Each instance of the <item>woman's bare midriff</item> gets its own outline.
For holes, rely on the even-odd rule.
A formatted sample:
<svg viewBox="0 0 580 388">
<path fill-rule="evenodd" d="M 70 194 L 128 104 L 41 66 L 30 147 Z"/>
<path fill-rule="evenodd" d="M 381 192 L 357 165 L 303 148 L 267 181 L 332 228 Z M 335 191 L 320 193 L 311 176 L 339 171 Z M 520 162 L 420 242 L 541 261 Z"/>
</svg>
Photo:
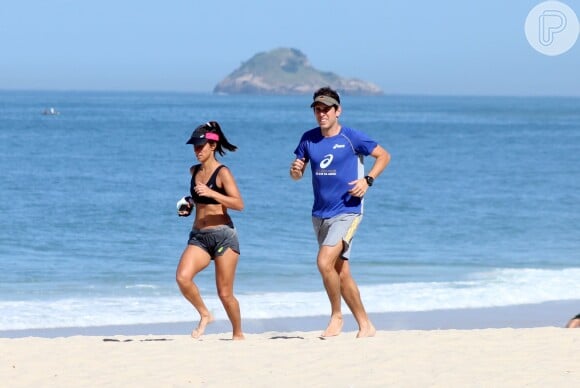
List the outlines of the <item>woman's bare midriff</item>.
<svg viewBox="0 0 580 388">
<path fill-rule="evenodd" d="M 221 204 L 196 204 L 197 209 L 196 213 L 196 217 L 194 223 L 194 228 L 199 229 L 210 228 L 229 224 L 231 223 L 231 219 Z"/>
</svg>

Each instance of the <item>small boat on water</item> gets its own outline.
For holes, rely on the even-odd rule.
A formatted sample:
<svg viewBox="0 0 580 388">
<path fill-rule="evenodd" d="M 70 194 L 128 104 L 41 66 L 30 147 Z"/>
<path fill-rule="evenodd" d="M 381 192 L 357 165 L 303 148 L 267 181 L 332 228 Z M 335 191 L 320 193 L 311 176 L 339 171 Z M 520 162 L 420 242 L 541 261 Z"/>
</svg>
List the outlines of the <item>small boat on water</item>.
<svg viewBox="0 0 580 388">
<path fill-rule="evenodd" d="M 51 108 L 48 108 L 43 111 L 43 115 L 59 115 L 60 113 L 53 107 L 49 107 Z"/>
</svg>

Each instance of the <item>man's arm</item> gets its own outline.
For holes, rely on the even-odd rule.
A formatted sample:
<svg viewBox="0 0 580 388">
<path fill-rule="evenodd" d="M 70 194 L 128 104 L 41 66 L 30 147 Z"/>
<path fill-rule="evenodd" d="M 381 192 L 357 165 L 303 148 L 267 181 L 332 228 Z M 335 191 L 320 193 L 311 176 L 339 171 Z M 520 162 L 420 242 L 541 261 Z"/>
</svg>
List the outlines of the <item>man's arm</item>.
<svg viewBox="0 0 580 388">
<path fill-rule="evenodd" d="M 374 157 L 375 161 L 371 169 L 366 175 L 370 176 L 375 179 L 380 175 L 390 162 L 391 158 L 390 154 L 381 146 L 377 145 L 373 150 L 370 156 Z"/>
<path fill-rule="evenodd" d="M 370 156 L 374 157 L 375 161 L 371 169 L 368 173 L 367 176 L 371 177 L 374 181 L 382 172 L 390 162 L 390 154 L 383 148 L 378 144 L 373 150 Z M 352 186 L 349 191 L 348 191 L 350 195 L 358 197 L 363 197 L 369 188 L 372 183 L 366 180 L 366 178 L 361 178 L 348 183 Z"/>
</svg>

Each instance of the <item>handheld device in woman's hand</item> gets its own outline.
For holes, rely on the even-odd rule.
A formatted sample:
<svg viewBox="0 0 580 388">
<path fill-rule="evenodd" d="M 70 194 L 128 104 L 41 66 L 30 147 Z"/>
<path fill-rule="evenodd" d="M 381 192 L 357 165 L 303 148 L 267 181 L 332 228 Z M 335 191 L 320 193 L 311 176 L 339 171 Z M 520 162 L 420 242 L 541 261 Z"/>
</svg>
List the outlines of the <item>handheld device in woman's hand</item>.
<svg viewBox="0 0 580 388">
<path fill-rule="evenodd" d="M 186 217 L 190 215 L 194 207 L 194 203 L 192 198 L 189 196 L 185 196 L 180 199 L 176 204 L 177 210 L 179 216 L 184 216 Z"/>
</svg>

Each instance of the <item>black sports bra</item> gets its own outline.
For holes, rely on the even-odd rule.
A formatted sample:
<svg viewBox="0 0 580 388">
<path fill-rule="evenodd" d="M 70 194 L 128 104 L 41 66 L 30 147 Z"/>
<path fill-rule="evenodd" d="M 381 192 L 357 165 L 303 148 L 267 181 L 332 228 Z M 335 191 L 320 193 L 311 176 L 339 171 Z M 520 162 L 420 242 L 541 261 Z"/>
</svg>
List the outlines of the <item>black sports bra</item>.
<svg viewBox="0 0 580 388">
<path fill-rule="evenodd" d="M 191 180 L 190 187 L 190 193 L 192 198 L 196 204 L 220 204 L 215 199 L 208 197 L 200 196 L 196 193 L 194 189 L 196 184 L 194 179 L 199 171 L 201 165 L 195 165 Z M 225 195 L 226 193 L 223 187 L 218 187 L 216 182 L 216 178 L 219 172 L 222 167 L 227 167 L 224 165 L 219 165 L 215 170 L 211 176 L 206 184 L 209 188 L 218 192 Z"/>
</svg>

